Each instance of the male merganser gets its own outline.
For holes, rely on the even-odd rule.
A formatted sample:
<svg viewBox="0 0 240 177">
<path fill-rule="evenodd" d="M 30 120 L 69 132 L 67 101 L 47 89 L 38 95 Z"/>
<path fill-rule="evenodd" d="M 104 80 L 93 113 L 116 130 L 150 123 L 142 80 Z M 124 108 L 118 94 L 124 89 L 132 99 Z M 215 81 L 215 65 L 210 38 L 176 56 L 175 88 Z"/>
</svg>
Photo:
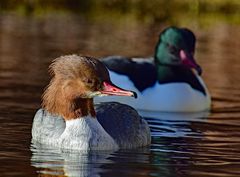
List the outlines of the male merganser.
<svg viewBox="0 0 240 177">
<path fill-rule="evenodd" d="M 121 148 L 133 148 L 143 146 L 150 144 L 150 130 L 146 121 L 140 117 L 134 109 L 126 105 L 115 103 L 107 103 L 97 106 L 98 119 L 96 119 L 96 115 L 93 103 L 93 97 L 98 96 L 116 95 L 123 96 L 135 96 L 135 92 L 124 90 L 112 84 L 109 77 L 109 74 L 106 68 L 99 60 L 89 57 L 73 55 L 68 55 L 55 59 L 50 66 L 50 71 L 53 77 L 49 85 L 43 95 L 43 109 L 38 110 L 33 120 L 32 135 L 32 142 L 36 142 L 50 146 L 67 149 L 88 150 L 109 150 Z"/>
<path fill-rule="evenodd" d="M 147 59 L 127 58 L 119 56 L 112 56 L 105 58 L 102 60 L 109 70 L 111 79 L 114 84 L 119 85 L 123 88 L 135 91 L 139 98 L 136 100 L 130 98 L 118 97 L 99 98 L 93 99 L 97 102 L 102 102 L 112 100 L 127 104 L 138 110 L 149 111 L 181 112 L 196 112 L 210 109 L 211 101 L 209 93 L 205 84 L 200 76 L 202 71 L 200 66 L 198 65 L 193 57 L 195 48 L 195 43 L 196 39 L 193 33 L 189 30 L 185 28 L 169 27 L 162 32 L 156 46 L 154 59 Z"/>
</svg>

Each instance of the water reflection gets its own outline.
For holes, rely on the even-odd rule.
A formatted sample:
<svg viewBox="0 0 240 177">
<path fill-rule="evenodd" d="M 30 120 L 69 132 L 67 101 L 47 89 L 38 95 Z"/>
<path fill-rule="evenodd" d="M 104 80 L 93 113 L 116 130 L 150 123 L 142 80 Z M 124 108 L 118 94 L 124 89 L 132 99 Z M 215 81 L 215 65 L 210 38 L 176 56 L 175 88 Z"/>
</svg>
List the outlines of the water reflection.
<svg viewBox="0 0 240 177">
<path fill-rule="evenodd" d="M 141 111 L 138 113 L 144 117 L 145 117 L 149 124 L 152 132 L 152 136 L 155 137 L 194 137 L 199 136 L 202 134 L 199 132 L 195 131 L 191 128 L 191 124 L 195 122 L 207 122 L 207 117 L 208 117 L 210 113 L 206 111 L 206 112 L 185 113 L 178 113 L 158 112 L 151 112 Z"/>
<path fill-rule="evenodd" d="M 139 165 L 149 163 L 149 148 L 145 148 L 125 151 L 120 151 L 116 152 L 112 151 L 65 151 L 58 149 L 53 149 L 36 143 L 31 146 L 32 155 L 31 160 L 32 166 L 36 167 L 38 172 L 42 176 L 54 175 L 55 176 L 113 176 L 123 176 L 124 173 L 134 176 L 138 174 L 146 174 L 148 170 L 142 169 L 138 169 Z M 136 171 L 132 171 L 128 169 L 124 169 L 124 166 L 126 166 L 126 163 L 132 163 L 132 167 Z M 116 170 L 113 175 L 112 169 L 117 168 L 121 173 L 117 175 Z"/>
<path fill-rule="evenodd" d="M 239 127 L 239 123 L 236 122 L 236 127 L 232 121 L 229 126 L 221 123 L 224 116 L 221 118 L 217 116 L 214 118 L 207 112 L 200 112 L 202 113 L 186 114 L 178 113 L 174 114 L 170 113 L 154 113 L 150 118 L 146 118 L 150 124 L 152 132 L 152 143 L 151 150 L 153 157 L 151 164 L 158 164 L 157 169 L 162 172 L 163 167 L 169 167 L 164 169 L 170 169 L 170 172 L 166 173 L 170 176 L 171 172 L 174 171 L 176 176 L 220 176 L 218 175 L 227 176 L 232 176 L 239 175 L 235 168 L 240 165 L 239 161 L 234 156 L 240 153 L 237 147 L 239 146 L 240 141 L 236 132 Z M 233 172 L 228 170 L 232 168 Z"/>
<path fill-rule="evenodd" d="M 239 60 L 240 34 L 239 25 L 219 20 L 216 15 L 211 16 L 211 22 L 207 21 L 204 26 L 192 16 L 187 15 L 179 17 L 173 13 L 175 21 L 143 23 L 141 19 L 133 20 L 126 15 L 124 19 L 112 18 L 113 20 L 100 19 L 96 21 L 76 15 L 50 14 L 41 17 L 25 16 L 18 16 L 11 14 L 0 14 L 0 127 L 1 131 L 0 138 L 1 145 L 0 172 L 2 176 L 55 176 L 72 175 L 84 173 L 90 174 L 90 167 L 97 176 L 206 176 L 240 176 L 240 147 L 240 93 Z M 33 147 L 29 151 L 29 145 L 31 141 L 31 123 L 36 110 L 40 107 L 41 94 L 48 81 L 47 69 L 51 60 L 63 54 L 78 53 L 100 57 L 111 55 L 136 56 L 145 57 L 152 56 L 159 32 L 168 24 L 183 25 L 193 30 L 197 37 L 196 58 L 204 70 L 203 76 L 213 98 L 213 109 L 211 114 L 192 116 L 180 115 L 155 115 L 145 114 L 152 130 L 152 146 L 144 150 L 123 151 L 86 155 L 70 154 L 56 150 L 50 150 L 45 147 Z M 202 21 L 206 21 L 209 17 L 196 13 L 199 18 L 203 17 Z M 227 14 L 219 14 L 227 19 Z"/>
<path fill-rule="evenodd" d="M 47 177 L 47 175 L 63 176 L 98 176 L 105 170 L 101 168 L 102 164 L 111 163 L 111 160 L 107 160 L 113 152 L 95 151 L 97 152 L 71 151 L 62 151 L 59 149 L 53 149 L 42 146 L 38 144 L 33 144 L 31 148 L 32 154 L 31 162 L 32 166 L 37 167 L 38 171 L 43 177 L 45 173 Z"/>
<path fill-rule="evenodd" d="M 190 166 L 192 157 L 195 152 L 193 151 L 194 145 L 191 139 L 196 138 L 200 138 L 204 136 L 203 132 L 194 129 L 193 122 L 206 122 L 209 112 L 191 113 L 181 113 L 141 112 L 142 115 L 146 116 L 152 131 L 152 143 L 151 147 L 140 148 L 132 150 L 121 150 L 116 152 L 110 151 L 92 151 L 88 152 L 84 151 L 63 151 L 59 149 L 53 149 L 33 142 L 31 149 L 32 153 L 31 164 L 38 169 L 38 173 L 42 174 L 41 176 L 47 175 L 66 176 L 120 176 L 124 173 L 131 176 L 137 176 L 141 175 L 154 176 L 165 175 L 163 176 L 181 175 L 182 171 L 178 168 Z M 122 174 L 117 175 L 116 170 L 121 172 Z M 139 166 L 145 166 L 142 170 Z M 130 170 L 134 168 L 134 172 Z"/>
</svg>

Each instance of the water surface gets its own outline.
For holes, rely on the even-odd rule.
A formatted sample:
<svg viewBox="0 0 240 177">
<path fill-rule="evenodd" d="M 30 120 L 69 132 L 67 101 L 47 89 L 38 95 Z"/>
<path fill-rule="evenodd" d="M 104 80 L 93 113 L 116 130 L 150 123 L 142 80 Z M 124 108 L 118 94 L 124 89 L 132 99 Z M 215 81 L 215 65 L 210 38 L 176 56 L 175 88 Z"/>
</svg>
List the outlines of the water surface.
<svg viewBox="0 0 240 177">
<path fill-rule="evenodd" d="M 139 56 L 144 57 L 153 55 L 155 44 L 158 39 L 158 33 L 168 24 L 144 24 L 139 21 L 122 21 L 118 23 L 106 21 L 93 21 L 74 15 L 49 15 L 41 17 L 21 16 L 6 13 L 0 16 L 0 126 L 1 133 L 0 138 L 1 145 L 0 154 L 0 176 L 122 176 L 222 176 L 227 177 L 240 176 L 240 82 L 240 51 L 240 26 L 222 21 L 217 22 L 213 25 L 203 26 L 191 22 L 188 27 L 194 31 L 198 40 L 196 52 L 197 60 L 204 70 L 203 76 L 213 98 L 213 109 L 211 113 L 181 114 L 160 113 L 145 116 L 150 125 L 152 134 L 152 143 L 150 147 L 134 150 L 129 150 L 113 152 L 65 152 L 35 145 L 31 145 L 31 128 L 32 120 L 36 110 L 40 107 L 42 91 L 49 81 L 47 68 L 51 60 L 61 55 L 74 53 L 91 55 L 97 57 L 112 55 Z"/>
</svg>

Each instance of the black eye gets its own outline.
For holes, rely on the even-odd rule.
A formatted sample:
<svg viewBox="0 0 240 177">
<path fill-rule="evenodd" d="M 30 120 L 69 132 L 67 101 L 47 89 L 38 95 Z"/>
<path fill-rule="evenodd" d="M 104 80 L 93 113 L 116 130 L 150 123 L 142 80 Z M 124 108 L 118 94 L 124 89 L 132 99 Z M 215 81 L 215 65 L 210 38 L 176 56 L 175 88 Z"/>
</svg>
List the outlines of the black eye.
<svg viewBox="0 0 240 177">
<path fill-rule="evenodd" d="M 178 54 L 179 52 L 179 51 L 175 46 L 168 44 L 167 45 L 169 49 L 170 53 L 174 54 Z"/>
<path fill-rule="evenodd" d="M 88 79 L 87 82 L 89 85 L 93 85 L 94 84 L 94 80 L 90 79 Z"/>
<path fill-rule="evenodd" d="M 88 78 L 87 78 L 83 80 L 85 81 L 84 82 L 90 85 L 93 84 L 93 80 Z"/>
</svg>

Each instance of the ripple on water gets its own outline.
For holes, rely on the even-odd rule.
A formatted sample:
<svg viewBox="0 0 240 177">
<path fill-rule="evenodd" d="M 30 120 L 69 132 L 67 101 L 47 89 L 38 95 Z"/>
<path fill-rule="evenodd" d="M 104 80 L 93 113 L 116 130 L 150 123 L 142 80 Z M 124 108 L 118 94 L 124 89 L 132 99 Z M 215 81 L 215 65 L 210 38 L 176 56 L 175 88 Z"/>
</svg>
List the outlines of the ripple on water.
<svg viewBox="0 0 240 177">
<path fill-rule="evenodd" d="M 152 135 L 152 143 L 150 147 L 139 149 L 110 152 L 66 152 L 41 146 L 31 145 L 31 126 L 34 113 L 40 106 L 41 94 L 49 79 L 46 71 L 51 60 L 66 53 L 79 53 L 96 56 L 106 56 L 110 54 L 121 54 L 127 56 L 151 56 L 158 34 L 162 28 L 162 24 L 146 25 L 137 22 L 133 24 L 131 20 L 121 21 L 124 27 L 103 21 L 99 23 L 73 15 L 66 16 L 58 15 L 38 17 L 6 15 L 1 16 L 0 34 L 1 38 L 0 55 L 0 138 L 1 145 L 0 152 L 0 172 L 2 176 L 108 176 L 162 176 L 166 177 L 179 176 L 203 176 L 207 177 L 214 176 L 222 176 L 227 177 L 240 176 L 240 113 L 239 40 L 236 40 L 240 33 L 239 27 L 224 23 L 214 25 L 207 28 L 201 28 L 201 25 L 193 26 L 193 30 L 196 34 L 198 40 L 196 58 L 204 70 L 203 75 L 213 99 L 213 109 L 211 113 L 182 114 L 178 113 L 173 114 L 167 113 L 145 113 L 144 116 L 149 123 Z M 234 38 L 228 35 L 234 33 Z M 69 33 L 63 26 L 67 26 Z"/>
</svg>

